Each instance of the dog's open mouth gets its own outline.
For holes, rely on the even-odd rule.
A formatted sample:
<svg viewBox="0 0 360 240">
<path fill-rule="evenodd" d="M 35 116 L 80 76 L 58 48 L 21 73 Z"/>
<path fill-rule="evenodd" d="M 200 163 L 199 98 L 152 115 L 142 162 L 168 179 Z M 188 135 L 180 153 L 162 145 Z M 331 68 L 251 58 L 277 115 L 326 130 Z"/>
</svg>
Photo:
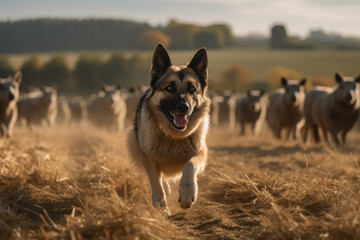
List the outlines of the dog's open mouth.
<svg viewBox="0 0 360 240">
<path fill-rule="evenodd" d="M 172 113 L 168 110 L 167 109 L 166 114 L 167 118 L 171 121 L 174 127 L 178 130 L 185 130 L 189 121 L 191 115 L 190 115 L 183 113 Z"/>
</svg>

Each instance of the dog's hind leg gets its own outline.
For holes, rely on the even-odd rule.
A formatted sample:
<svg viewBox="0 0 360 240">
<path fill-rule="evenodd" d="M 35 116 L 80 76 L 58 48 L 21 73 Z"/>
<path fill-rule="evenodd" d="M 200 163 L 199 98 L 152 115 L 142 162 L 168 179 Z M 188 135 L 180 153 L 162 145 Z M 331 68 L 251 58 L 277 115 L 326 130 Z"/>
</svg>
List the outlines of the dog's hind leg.
<svg viewBox="0 0 360 240">
<path fill-rule="evenodd" d="M 197 175 L 199 171 L 202 171 L 205 166 L 206 162 L 207 153 L 207 149 L 205 149 L 185 163 L 183 169 L 183 174 L 180 181 L 179 190 L 179 197 L 180 207 L 184 209 L 190 208 L 192 204 L 196 201 L 198 189 L 197 180 Z"/>
</svg>

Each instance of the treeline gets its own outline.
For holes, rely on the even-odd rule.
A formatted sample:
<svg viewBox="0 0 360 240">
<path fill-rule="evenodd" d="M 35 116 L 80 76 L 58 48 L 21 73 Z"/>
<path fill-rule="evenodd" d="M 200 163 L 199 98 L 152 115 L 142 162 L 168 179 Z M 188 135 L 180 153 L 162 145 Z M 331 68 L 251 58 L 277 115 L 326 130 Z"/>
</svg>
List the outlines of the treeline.
<svg viewBox="0 0 360 240">
<path fill-rule="evenodd" d="M 344 37 L 339 34 L 329 34 L 321 30 L 312 30 L 305 39 L 301 39 L 300 37 L 288 35 L 287 28 L 283 25 L 274 25 L 271 29 L 271 36 L 269 42 L 271 48 L 278 49 L 307 49 L 328 48 L 344 50 L 360 50 L 360 39 L 353 37 Z"/>
<path fill-rule="evenodd" d="M 75 65 L 74 69 L 69 69 L 64 55 L 54 55 L 48 61 L 44 63 L 36 56 L 31 57 L 24 62 L 20 69 L 23 75 L 23 81 L 21 85 L 21 91 L 25 92 L 35 87 L 48 86 L 53 86 L 58 88 L 63 94 L 72 95 L 87 95 L 98 90 L 102 84 L 119 84 L 124 87 L 135 86 L 142 83 L 147 83 L 149 76 L 149 70 L 148 63 L 151 60 L 145 58 L 141 55 L 135 53 L 129 56 L 119 52 L 111 55 L 108 59 L 104 60 L 101 56 L 84 54 L 79 57 Z M 2 77 L 12 76 L 16 70 L 11 66 L 7 58 L 0 58 L 0 72 Z"/>
<path fill-rule="evenodd" d="M 47 61 L 43 63 L 39 57 L 35 56 L 28 58 L 22 65 L 20 69 L 23 74 L 23 81 L 21 85 L 21 91 L 26 92 L 34 87 L 49 86 L 57 87 L 62 95 L 82 95 L 86 96 L 97 91 L 101 85 L 105 84 L 120 85 L 124 88 L 132 87 L 140 85 L 148 85 L 149 79 L 149 66 L 150 58 L 140 54 L 135 53 L 131 55 L 127 55 L 121 52 L 116 52 L 106 59 L 98 55 L 80 55 L 73 69 L 69 69 L 64 55 L 54 55 Z M 296 70 L 280 67 L 274 67 L 268 69 L 263 81 L 256 81 L 252 72 L 244 66 L 240 65 L 231 65 L 220 72 L 216 79 L 210 79 L 209 89 L 220 92 L 224 90 L 230 90 L 239 92 L 243 92 L 252 89 L 260 89 L 270 91 L 275 89 L 281 87 L 280 82 L 281 77 L 286 77 L 290 79 L 300 79 L 305 76 Z M 0 58 L 0 77 L 12 76 L 15 72 L 15 70 L 10 63 L 7 58 Z M 335 83 L 333 79 L 320 76 L 315 77 L 310 77 L 307 82 L 307 87 L 319 85 L 330 86 Z"/>
<path fill-rule="evenodd" d="M 225 24 L 216 24 L 209 26 L 204 26 L 182 23 L 172 20 L 165 26 L 153 27 L 146 23 L 125 20 L 105 19 L 86 19 L 82 20 L 70 19 L 32 19 L 26 20 L 0 22 L 0 53 L 15 53 L 38 52 L 61 51 L 101 50 L 134 49 L 154 49 L 155 43 L 162 42 L 168 47 L 175 49 L 190 49 L 196 47 L 219 48 L 229 45 L 233 40 L 233 35 L 230 27 Z"/>
</svg>

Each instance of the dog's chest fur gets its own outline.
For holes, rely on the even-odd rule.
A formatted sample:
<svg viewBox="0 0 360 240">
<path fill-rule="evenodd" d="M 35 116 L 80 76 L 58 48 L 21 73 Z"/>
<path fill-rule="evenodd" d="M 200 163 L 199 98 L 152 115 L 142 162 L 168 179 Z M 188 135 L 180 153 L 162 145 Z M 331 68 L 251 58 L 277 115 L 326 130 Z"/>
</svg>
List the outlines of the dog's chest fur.
<svg viewBox="0 0 360 240">
<path fill-rule="evenodd" d="M 139 126 L 138 133 L 138 139 L 140 148 L 149 156 L 153 158 L 157 161 L 165 162 L 169 161 L 173 163 L 175 162 L 182 163 L 182 164 L 189 160 L 196 155 L 202 150 L 202 146 L 204 146 L 206 131 L 203 125 L 206 123 L 202 123 L 194 133 L 187 137 L 182 139 L 175 139 L 171 137 L 165 135 L 163 131 L 159 127 L 155 120 L 146 116 L 147 115 L 146 111 L 142 111 L 142 114 Z M 204 134 L 201 132 L 205 132 Z"/>
</svg>

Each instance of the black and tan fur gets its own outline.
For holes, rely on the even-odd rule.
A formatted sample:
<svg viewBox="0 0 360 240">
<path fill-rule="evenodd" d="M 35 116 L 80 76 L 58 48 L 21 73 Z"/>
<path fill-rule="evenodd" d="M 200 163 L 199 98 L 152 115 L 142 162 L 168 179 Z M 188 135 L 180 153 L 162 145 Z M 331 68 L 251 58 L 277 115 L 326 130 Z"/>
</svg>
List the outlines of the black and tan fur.
<svg viewBox="0 0 360 240">
<path fill-rule="evenodd" d="M 128 144 L 132 159 L 146 170 L 152 188 L 152 202 L 155 207 L 165 208 L 166 213 L 170 213 L 167 206 L 166 197 L 163 184 L 167 183 L 166 178 L 176 176 L 182 173 L 179 188 L 179 198 L 180 206 L 185 209 L 190 207 L 197 199 L 197 173 L 205 168 L 207 156 L 207 147 L 205 141 L 209 123 L 209 117 L 210 101 L 206 94 L 208 83 L 208 75 L 207 70 L 208 62 L 206 50 L 201 48 L 186 67 L 179 67 L 172 65 L 168 53 L 160 43 L 156 48 L 153 55 L 151 73 L 151 86 L 144 94 L 140 100 L 137 110 L 134 129 L 129 133 Z"/>
</svg>

